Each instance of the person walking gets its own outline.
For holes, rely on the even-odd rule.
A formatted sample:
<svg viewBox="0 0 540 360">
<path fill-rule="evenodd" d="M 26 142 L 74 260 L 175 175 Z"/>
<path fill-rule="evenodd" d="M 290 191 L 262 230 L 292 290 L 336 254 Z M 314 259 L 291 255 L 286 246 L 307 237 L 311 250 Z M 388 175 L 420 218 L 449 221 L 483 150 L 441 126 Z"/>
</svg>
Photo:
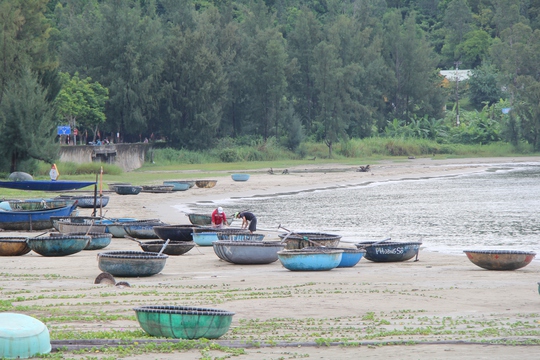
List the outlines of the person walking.
<svg viewBox="0 0 540 360">
<path fill-rule="evenodd" d="M 256 216 L 252 213 L 247 211 L 242 211 L 244 212 L 239 212 L 235 213 L 235 218 L 242 219 L 242 223 L 241 228 L 244 229 L 249 229 L 251 233 L 256 232 L 257 220 Z"/>
<path fill-rule="evenodd" d="M 52 181 L 56 181 L 60 175 L 58 170 L 56 166 L 56 164 L 52 164 L 51 169 L 49 174 Z"/>
<path fill-rule="evenodd" d="M 227 225 L 227 219 L 222 207 L 219 207 L 213 211 L 211 217 L 212 226 L 215 228 L 222 228 Z"/>
</svg>

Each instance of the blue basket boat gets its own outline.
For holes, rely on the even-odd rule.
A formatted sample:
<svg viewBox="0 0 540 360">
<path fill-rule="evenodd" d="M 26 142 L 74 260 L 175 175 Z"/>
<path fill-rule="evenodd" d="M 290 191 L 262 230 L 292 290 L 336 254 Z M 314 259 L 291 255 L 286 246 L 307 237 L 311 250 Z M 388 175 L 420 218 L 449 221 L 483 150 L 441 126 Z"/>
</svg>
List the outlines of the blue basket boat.
<svg viewBox="0 0 540 360">
<path fill-rule="evenodd" d="M 136 312 L 137 320 L 145 332 L 153 336 L 172 338 L 191 339 L 197 339 L 201 338 L 210 339 L 216 339 L 222 336 L 229 330 L 234 312 L 218 309 L 189 307 L 181 306 L 143 306 L 132 309 Z"/>
<path fill-rule="evenodd" d="M 150 252 L 134 251 L 111 251 L 98 254 L 98 263 L 99 269 L 114 276 L 125 277 L 144 277 L 154 275 L 162 271 L 166 263 L 168 255 Z"/>
<path fill-rule="evenodd" d="M 284 250 L 278 252 L 278 257 L 284 267 L 292 271 L 321 271 L 330 270 L 337 267 L 341 262 L 343 251 L 341 250 L 331 250 L 321 247 L 311 247 L 311 248 Z"/>
<path fill-rule="evenodd" d="M 50 257 L 55 257 L 71 255 L 79 252 L 86 248 L 91 239 L 90 236 L 73 235 L 63 234 L 51 234 L 51 236 L 36 237 L 27 239 L 28 246 L 35 252 L 43 256 Z"/>
<path fill-rule="evenodd" d="M 120 195 L 135 195 L 139 194 L 142 190 L 142 186 L 126 185 L 115 185 L 114 188 L 116 193 Z"/>
<path fill-rule="evenodd" d="M 422 242 L 382 242 L 368 241 L 355 244 L 358 249 L 364 249 L 366 252 L 364 256 L 367 259 L 374 262 L 400 262 L 409 260 L 415 256 L 418 256 L 419 250 Z"/>
<path fill-rule="evenodd" d="M 173 186 L 172 191 L 184 191 L 188 190 L 191 186 L 190 183 L 186 182 L 178 181 L 165 181 L 162 183 L 166 186 Z"/>
<path fill-rule="evenodd" d="M 196 232 L 192 233 L 193 240 L 197 245 L 202 246 L 210 246 L 214 245 L 212 243 L 219 240 L 218 238 L 218 234 L 215 232 L 201 232 L 197 233 Z"/>
<path fill-rule="evenodd" d="M 250 176 L 249 174 L 232 174 L 231 176 L 232 180 L 241 182 L 245 182 L 245 181 L 249 180 Z"/>
<path fill-rule="evenodd" d="M 341 250 L 343 251 L 342 258 L 338 266 L 336 267 L 340 268 L 347 267 L 352 267 L 356 265 L 362 258 L 366 252 L 364 249 L 344 248 L 326 248 L 328 249 L 337 250 Z"/>
</svg>

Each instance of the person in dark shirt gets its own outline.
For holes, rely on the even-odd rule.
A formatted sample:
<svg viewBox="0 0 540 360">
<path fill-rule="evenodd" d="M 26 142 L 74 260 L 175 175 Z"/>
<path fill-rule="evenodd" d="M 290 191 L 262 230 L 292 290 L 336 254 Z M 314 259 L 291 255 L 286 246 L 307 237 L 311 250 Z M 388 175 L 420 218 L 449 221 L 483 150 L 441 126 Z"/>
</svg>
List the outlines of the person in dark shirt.
<svg viewBox="0 0 540 360">
<path fill-rule="evenodd" d="M 243 212 L 239 212 L 235 213 L 235 218 L 242 219 L 242 223 L 241 228 L 244 229 L 249 229 L 251 233 L 255 232 L 256 230 L 257 220 L 256 216 L 253 213 L 245 211 Z"/>
</svg>

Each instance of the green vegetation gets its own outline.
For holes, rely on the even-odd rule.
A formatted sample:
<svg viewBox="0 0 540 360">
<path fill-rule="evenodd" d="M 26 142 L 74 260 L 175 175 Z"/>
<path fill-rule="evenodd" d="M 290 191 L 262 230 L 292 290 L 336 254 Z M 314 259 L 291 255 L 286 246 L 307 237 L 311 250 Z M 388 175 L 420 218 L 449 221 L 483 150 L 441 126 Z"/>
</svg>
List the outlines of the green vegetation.
<svg viewBox="0 0 540 360">
<path fill-rule="evenodd" d="M 422 150 L 395 148 L 366 149 L 379 156 L 462 153 L 455 144 L 484 145 L 501 142 L 512 144 L 511 153 L 540 152 L 540 78 L 537 70 L 540 42 L 537 2 L 512 1 L 508 2 L 452 0 L 441 2 L 390 1 L 320 3 L 316 1 L 260 2 L 237 0 L 228 2 L 108 0 L 71 1 L 49 0 L 6 0 L 1 2 L 0 57 L 0 146 L 6 156 L 0 160 L 0 171 L 35 171 L 36 161 L 57 162 L 57 143 L 53 143 L 55 126 L 68 124 L 79 131 L 79 140 L 86 142 L 97 138 L 128 142 L 148 141 L 182 152 L 179 163 L 238 162 L 312 157 L 323 158 L 370 156 L 356 145 L 358 139 L 430 140 Z M 442 77 L 439 71 L 459 69 L 471 71 L 458 81 L 452 76 Z M 312 144 L 321 144 L 315 152 Z"/>
</svg>

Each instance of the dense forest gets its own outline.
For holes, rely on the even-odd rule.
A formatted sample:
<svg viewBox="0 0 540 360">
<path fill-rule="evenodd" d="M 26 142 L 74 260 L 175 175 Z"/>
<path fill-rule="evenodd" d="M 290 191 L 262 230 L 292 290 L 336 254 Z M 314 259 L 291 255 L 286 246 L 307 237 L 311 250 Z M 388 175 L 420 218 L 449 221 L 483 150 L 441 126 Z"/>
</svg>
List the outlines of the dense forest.
<svg viewBox="0 0 540 360">
<path fill-rule="evenodd" d="M 0 147 L 5 155 L 0 161 L 0 167 L 16 169 L 18 162 L 29 158 L 52 162 L 58 145 L 57 126 L 68 125 L 79 132 L 79 139 L 134 142 L 163 140 L 172 148 L 196 150 L 264 142 L 269 138 L 294 151 L 303 140 L 325 142 L 331 157 L 334 146 L 349 139 L 381 136 L 426 138 L 440 142 L 483 144 L 499 140 L 540 150 L 540 0 L 175 0 L 0 0 Z M 439 70 L 471 70 L 469 79 L 449 82 Z"/>
</svg>

